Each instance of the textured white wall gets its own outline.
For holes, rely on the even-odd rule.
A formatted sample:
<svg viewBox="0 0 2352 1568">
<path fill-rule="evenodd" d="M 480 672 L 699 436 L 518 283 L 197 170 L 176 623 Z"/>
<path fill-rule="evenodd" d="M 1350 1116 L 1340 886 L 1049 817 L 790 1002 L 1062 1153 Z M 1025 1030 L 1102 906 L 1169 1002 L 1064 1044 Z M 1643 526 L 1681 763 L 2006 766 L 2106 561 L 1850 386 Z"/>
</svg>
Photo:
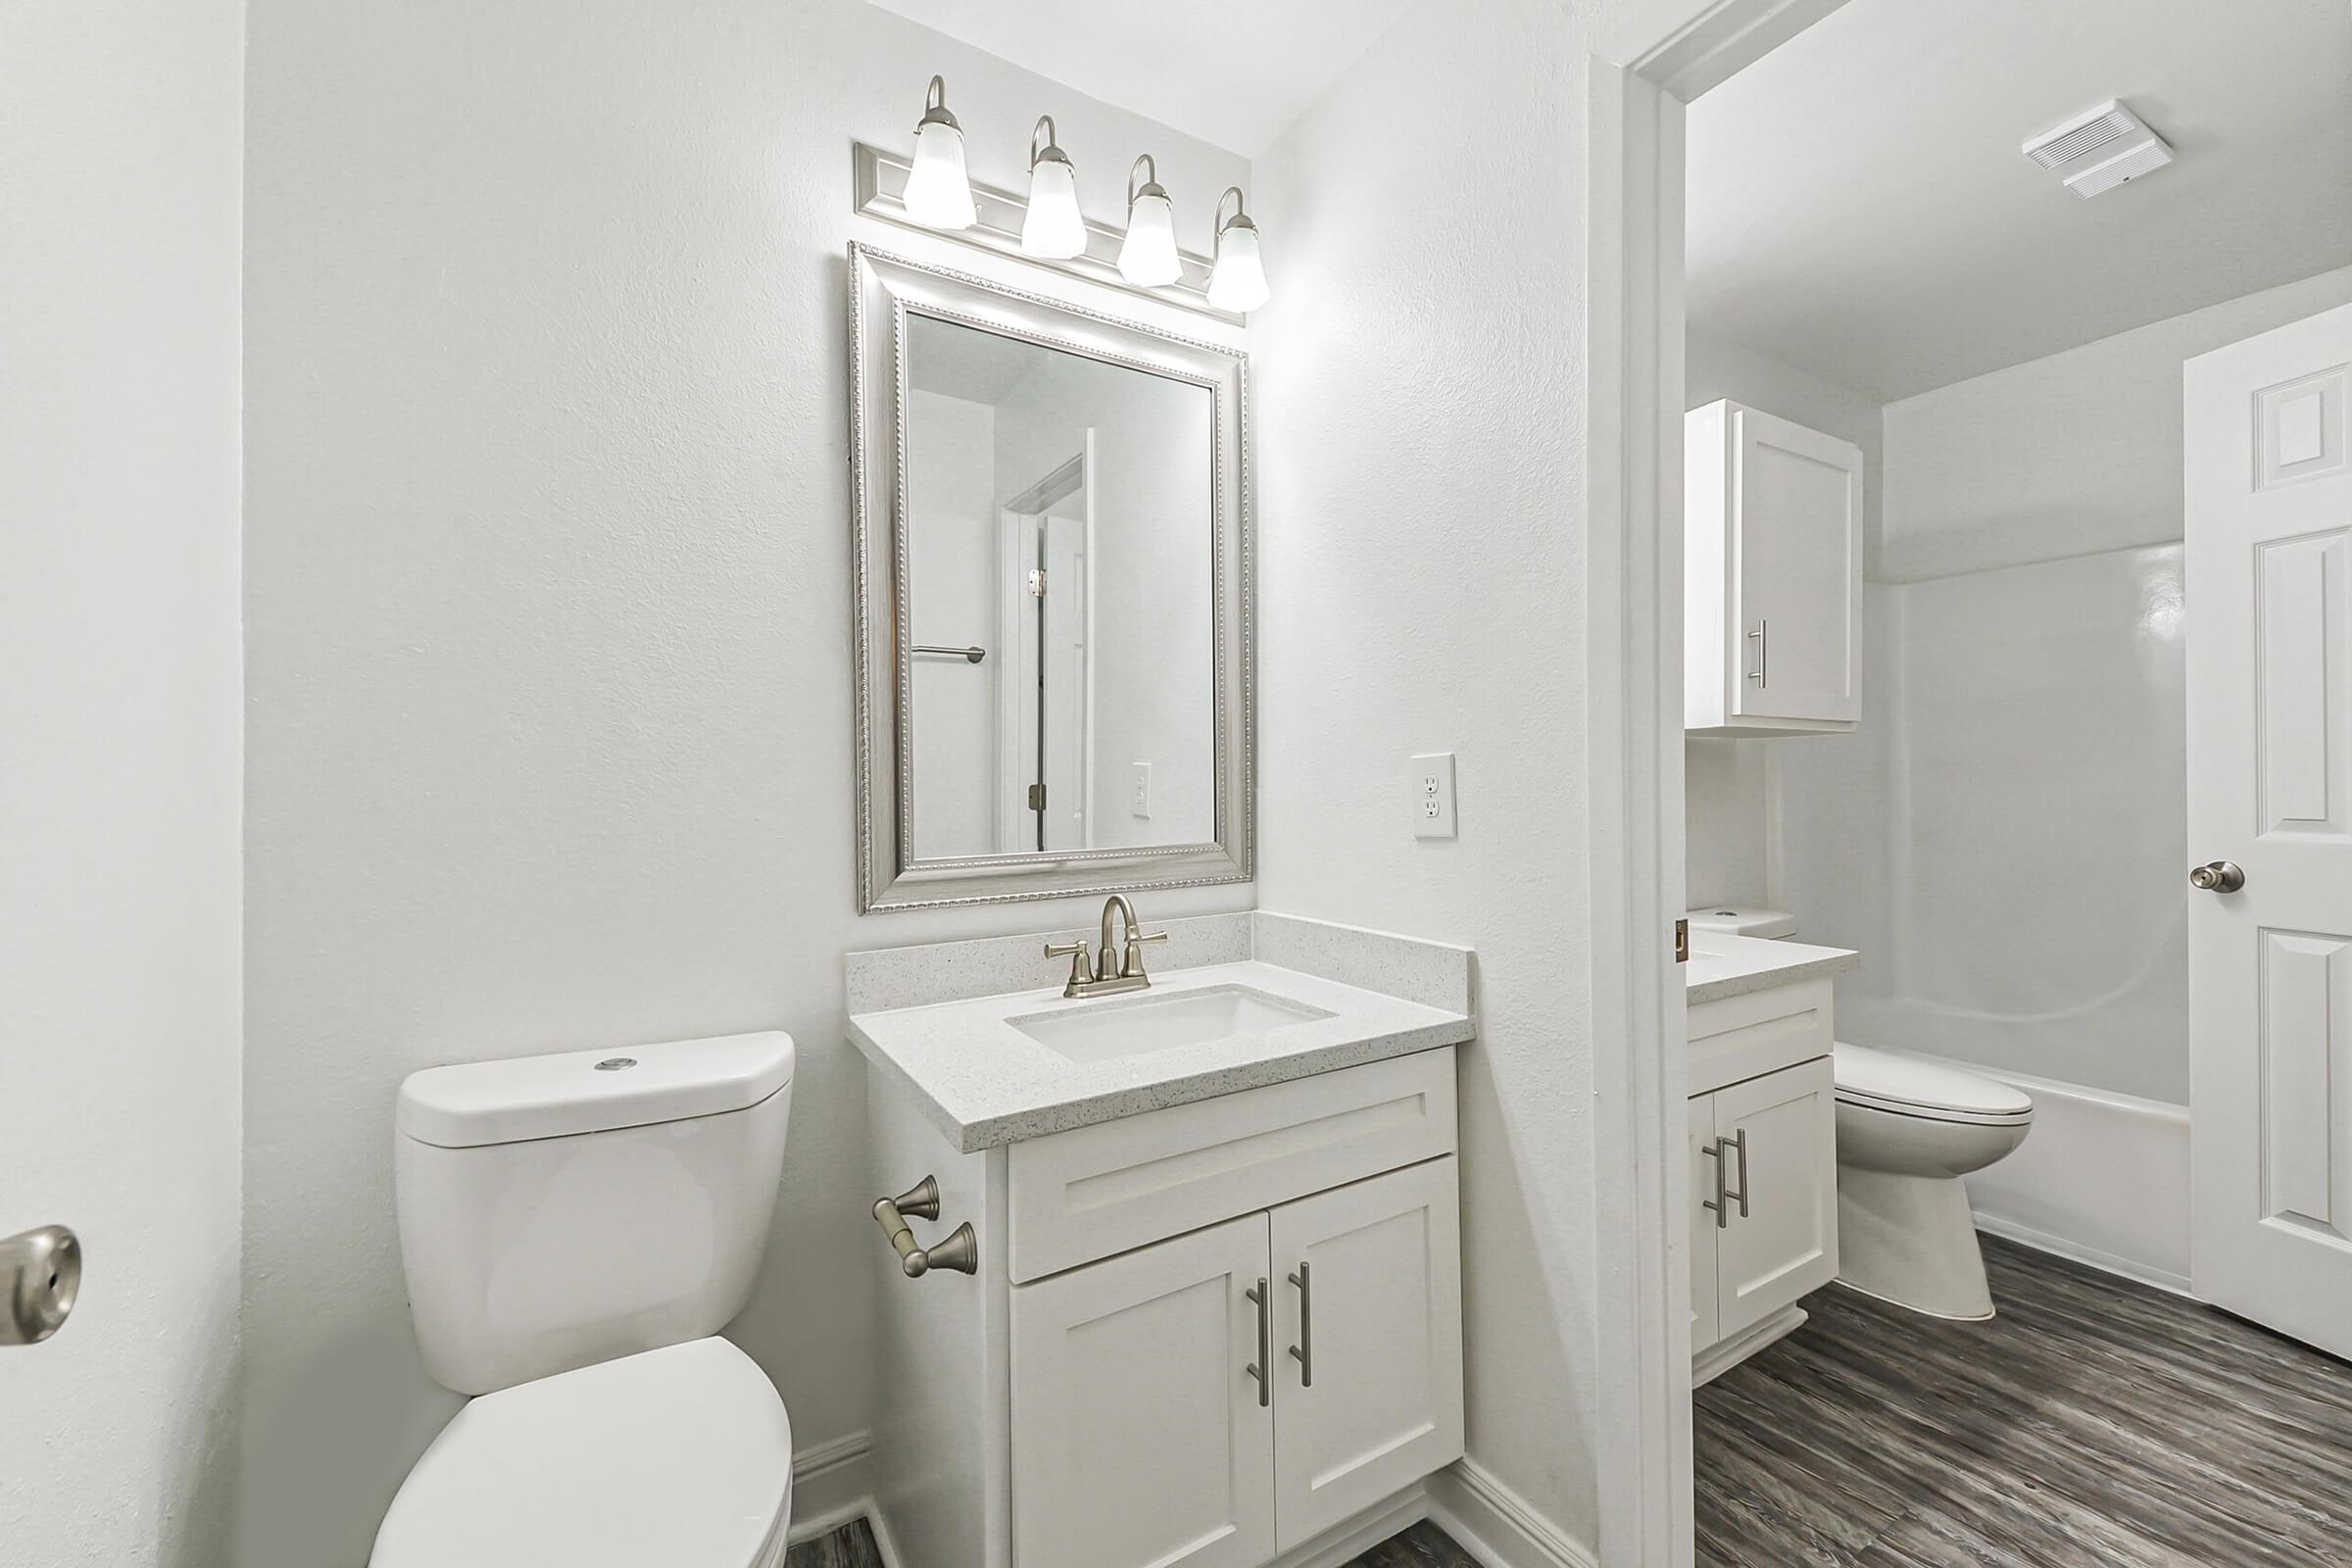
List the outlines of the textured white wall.
<svg viewBox="0 0 2352 1568">
<path fill-rule="evenodd" d="M 358 7 L 254 0 L 250 35 L 247 615 L 250 623 L 247 1411 L 239 1568 L 356 1568 L 406 1470 L 457 1402 L 424 1379 L 408 1326 L 394 1225 L 390 1114 L 398 1079 L 422 1064 L 768 1026 L 789 1029 L 803 1046 L 784 1193 L 760 1292 L 731 1332 L 778 1381 L 804 1448 L 861 1429 L 868 1420 L 872 1191 L 861 1149 L 863 1071 L 843 1042 L 842 951 L 1078 922 L 1077 903 L 862 919 L 855 915 L 844 245 L 855 235 L 1000 272 L 982 257 L 852 218 L 851 140 L 905 147 L 931 73 L 944 70 L 978 178 L 1017 184 L 1034 116 L 1053 111 L 1093 213 L 1115 215 L 1127 161 L 1155 150 L 1190 245 L 1204 248 L 1213 193 L 1248 176 L 1243 163 L 849 0 L 521 0 Z M 1247 887 L 1145 899 L 1147 915 L 1249 906 Z"/>
<path fill-rule="evenodd" d="M 2183 360 L 2352 300 L 2352 267 L 2149 324 L 2091 344 L 1889 404 L 1886 411 L 1885 579 L 1901 581 L 2176 541 L 2181 536 L 2180 375 Z"/>
<path fill-rule="evenodd" d="M 47 1221 L 74 1224 L 88 1249 L 84 1293 L 73 1321 L 41 1348 L 0 1350 L 0 1561 L 28 1568 L 212 1568 L 225 1561 L 239 1289 L 239 300 L 242 8 L 238 0 L 83 0 L 0 9 L 0 1234 Z"/>
<path fill-rule="evenodd" d="M 1481 1040 L 1463 1054 L 1461 1099 L 1469 1453 L 1571 1538 L 1594 1539 L 1594 1322 L 1583 658 L 1582 231 L 1587 49 L 1563 7 L 1531 0 L 1422 0 L 1258 161 L 1255 211 L 1266 234 L 1276 298 L 1251 323 L 1260 354 L 1262 504 L 1264 906 L 1465 944 L 1478 951 Z M 1404 777 L 1409 754 L 1457 752 L 1461 836 L 1451 843 L 1412 839 Z"/>
</svg>

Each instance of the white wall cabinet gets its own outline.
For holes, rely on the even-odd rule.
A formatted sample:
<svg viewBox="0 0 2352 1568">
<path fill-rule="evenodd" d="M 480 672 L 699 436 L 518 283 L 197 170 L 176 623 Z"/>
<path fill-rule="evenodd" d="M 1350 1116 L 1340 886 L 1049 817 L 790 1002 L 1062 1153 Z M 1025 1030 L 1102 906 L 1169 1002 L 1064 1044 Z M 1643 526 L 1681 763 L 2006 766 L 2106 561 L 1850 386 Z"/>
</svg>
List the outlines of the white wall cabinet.
<svg viewBox="0 0 2352 1568">
<path fill-rule="evenodd" d="M 1691 1283 L 1693 1383 L 1702 1384 L 1799 1327 L 1807 1318 L 1797 1301 L 1836 1278 L 1838 1265 L 1835 1079 L 1828 981 L 1820 980 L 1693 1007 L 1690 1026 L 1693 1084 L 1706 1090 L 1690 1100 Z"/>
<path fill-rule="evenodd" d="M 1445 1048 L 1038 1138 L 979 1153 L 956 1153 L 886 1079 L 868 1084 L 873 1147 L 900 1182 L 935 1174 L 946 1212 L 926 1232 L 970 1213 L 980 1240 L 977 1277 L 886 1278 L 879 1314 L 887 1367 L 875 1442 L 930 1467 L 878 1482 L 877 1506 L 906 1568 L 1302 1568 L 1354 1555 L 1346 1545 L 1463 1453 L 1463 1380 L 1453 1050 Z"/>
<path fill-rule="evenodd" d="M 1685 473 L 1686 569 L 1686 731 L 1735 737 L 1846 732 L 1854 727 L 1860 713 L 1861 583 L 1863 498 L 1862 454 L 1854 445 L 1727 400 L 1690 412 L 1686 417 Z"/>
</svg>

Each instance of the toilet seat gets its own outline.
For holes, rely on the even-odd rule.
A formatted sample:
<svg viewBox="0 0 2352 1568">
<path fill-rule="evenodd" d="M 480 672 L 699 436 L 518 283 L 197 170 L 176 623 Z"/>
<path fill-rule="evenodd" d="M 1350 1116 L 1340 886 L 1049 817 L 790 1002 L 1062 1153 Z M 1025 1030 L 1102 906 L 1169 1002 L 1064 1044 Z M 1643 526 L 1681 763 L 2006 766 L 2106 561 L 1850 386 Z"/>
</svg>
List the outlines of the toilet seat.
<svg viewBox="0 0 2352 1568">
<path fill-rule="evenodd" d="M 790 1512 L 792 1439 L 787 1413 L 771 1382 L 744 1352 L 722 1338 L 709 1338 L 642 1352 L 481 1396 L 463 1408 L 409 1473 L 378 1533 L 369 1568 L 515 1568 L 522 1564 L 560 1564 L 566 1568 L 780 1568 Z"/>
<path fill-rule="evenodd" d="M 1846 1104 L 1930 1120 L 1972 1125 L 2008 1126 L 2030 1124 L 2034 1108 L 2031 1098 L 2011 1085 L 1982 1075 L 1886 1051 L 1839 1042 L 1834 1046 L 1835 1098 Z"/>
</svg>

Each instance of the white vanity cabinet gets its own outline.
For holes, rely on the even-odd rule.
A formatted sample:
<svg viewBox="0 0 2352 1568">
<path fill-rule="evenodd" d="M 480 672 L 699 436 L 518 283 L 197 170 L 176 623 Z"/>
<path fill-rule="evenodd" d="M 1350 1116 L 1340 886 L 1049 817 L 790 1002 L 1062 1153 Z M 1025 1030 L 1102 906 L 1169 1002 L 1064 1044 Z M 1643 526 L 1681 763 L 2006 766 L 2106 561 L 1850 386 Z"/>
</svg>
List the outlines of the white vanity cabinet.
<svg viewBox="0 0 2352 1568">
<path fill-rule="evenodd" d="M 904 1568 L 1264 1568 L 1321 1561 L 1463 1452 L 1463 1402 L 1453 1051 L 1447 1046 L 969 1152 L 956 1152 L 887 1078 L 869 1084 L 868 1121 L 885 1182 L 937 1177 L 942 1214 L 916 1226 L 931 1243 L 967 1218 L 978 1236 L 977 1275 L 888 1276 L 878 1289 L 885 1390 L 874 1444 L 894 1460 L 877 1485 L 878 1507 Z"/>
<path fill-rule="evenodd" d="M 1686 575 L 1686 730 L 1715 737 L 1849 732 L 1859 718 L 1863 485 L 1862 453 L 1849 443 L 1727 400 L 1692 411 L 1686 417 L 1685 473 Z"/>
<path fill-rule="evenodd" d="M 1693 1383 L 1703 1383 L 1801 1326 L 1806 1315 L 1796 1302 L 1835 1278 L 1838 1267 L 1836 1132 L 1831 981 L 1818 978 L 1691 1006 L 1690 1027 L 1692 1097 L 1690 1101 L 1690 1213 Z"/>
</svg>

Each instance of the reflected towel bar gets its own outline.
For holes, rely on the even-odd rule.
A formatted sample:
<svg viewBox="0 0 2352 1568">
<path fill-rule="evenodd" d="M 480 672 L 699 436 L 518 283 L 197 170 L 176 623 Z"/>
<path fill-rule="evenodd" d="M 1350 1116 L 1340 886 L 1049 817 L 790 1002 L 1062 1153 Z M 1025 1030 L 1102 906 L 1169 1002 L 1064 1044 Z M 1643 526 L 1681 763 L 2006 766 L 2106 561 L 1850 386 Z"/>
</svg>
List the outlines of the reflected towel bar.
<svg viewBox="0 0 2352 1568">
<path fill-rule="evenodd" d="M 986 657 L 986 650 L 980 646 L 962 647 L 952 647 L 925 645 L 915 645 L 911 651 L 917 655 L 947 656 L 962 659 L 974 664 L 982 662 Z"/>
</svg>

